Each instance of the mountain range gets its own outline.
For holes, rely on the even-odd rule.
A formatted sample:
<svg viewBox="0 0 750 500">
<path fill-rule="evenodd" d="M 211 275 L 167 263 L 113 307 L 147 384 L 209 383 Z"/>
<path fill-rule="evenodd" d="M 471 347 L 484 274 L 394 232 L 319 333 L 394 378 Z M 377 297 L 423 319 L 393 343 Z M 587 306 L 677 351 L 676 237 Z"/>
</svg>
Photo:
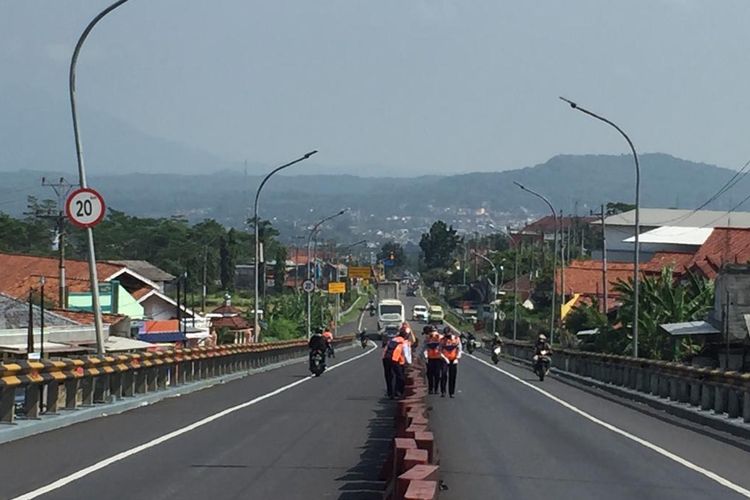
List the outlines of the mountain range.
<svg viewBox="0 0 750 500">
<path fill-rule="evenodd" d="M 513 184 L 519 182 L 547 196 L 554 205 L 567 213 L 583 214 L 609 201 L 632 202 L 634 195 L 634 168 L 630 155 L 565 155 L 554 157 L 540 165 L 508 171 L 408 178 L 383 177 L 375 178 L 346 175 L 279 175 L 270 180 L 262 194 L 261 215 L 267 219 L 271 213 L 278 219 L 301 222 L 318 220 L 320 214 L 329 214 L 347 206 L 359 220 L 383 221 L 387 218 L 445 218 L 449 220 L 461 213 L 467 214 L 483 208 L 497 221 L 547 213 L 547 206 Z M 229 225 L 241 226 L 248 216 L 254 194 L 260 178 L 232 170 L 223 170 L 210 174 L 149 174 L 91 175 L 89 182 L 103 193 L 109 207 L 142 216 L 160 216 L 183 215 L 194 221 L 210 217 Z M 695 208 L 707 200 L 738 172 L 729 169 L 680 159 L 664 154 L 645 154 L 641 156 L 641 206 L 652 207 Z M 0 187 L 0 210 L 17 215 L 23 211 L 27 194 L 49 199 L 52 192 L 39 186 L 41 177 L 58 178 L 61 172 L 24 170 L 2 173 L 4 181 Z M 722 210 L 736 206 L 750 189 L 750 180 L 740 173 L 735 186 L 704 208 Z M 76 180 L 75 170 L 62 174 L 69 180 Z"/>
</svg>

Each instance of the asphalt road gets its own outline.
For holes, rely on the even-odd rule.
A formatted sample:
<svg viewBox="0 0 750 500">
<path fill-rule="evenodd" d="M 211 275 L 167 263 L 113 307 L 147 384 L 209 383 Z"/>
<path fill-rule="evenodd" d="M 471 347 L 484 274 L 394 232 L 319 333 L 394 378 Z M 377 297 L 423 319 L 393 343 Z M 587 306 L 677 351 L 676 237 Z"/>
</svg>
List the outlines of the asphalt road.
<svg viewBox="0 0 750 500">
<path fill-rule="evenodd" d="M 303 362 L 124 413 L 0 445 L 0 498 L 21 498 L 80 499 L 112 498 L 185 499 L 374 499 L 383 496 L 378 474 L 389 448 L 393 407 L 383 396 L 383 384 L 378 353 L 355 348 L 339 354 L 336 362 L 345 363 L 316 379 L 309 378 Z M 438 445 L 442 479 L 447 487 L 440 499 L 665 499 L 744 498 L 731 487 L 750 489 L 750 442 L 738 443 L 734 437 L 710 436 L 645 408 L 563 383 L 552 376 L 540 384 L 527 368 L 503 362 L 495 368 L 481 362 L 487 358 L 480 354 L 477 360 L 465 355 L 460 364 L 456 400 L 431 396 L 432 421 Z M 417 298 L 404 298 L 408 316 Z M 367 316 L 365 327 L 374 331 L 374 320 Z"/>
<path fill-rule="evenodd" d="M 732 499 L 746 496 L 730 489 L 732 484 L 750 491 L 750 444 L 729 436 L 716 438 L 643 408 L 563 383 L 551 376 L 541 383 L 528 368 L 504 362 L 497 365 L 506 374 L 464 354 L 459 369 L 456 400 L 431 396 L 432 420 L 440 456 L 441 477 L 448 489 L 441 493 L 441 499 L 632 499 Z M 728 482 L 724 485 L 696 470 L 717 474 Z M 654 447 L 674 456 L 680 463 L 656 451 Z M 407 299 L 409 308 L 419 299 Z M 477 359 L 489 361 L 487 356 L 479 354 Z M 532 387 L 542 388 L 547 394 L 536 391 Z M 636 438 L 632 439 L 614 428 Z"/>
<path fill-rule="evenodd" d="M 352 361 L 327 371 L 319 378 L 309 378 L 306 363 L 298 363 L 120 414 L 98 419 L 0 446 L 0 498 L 6 499 L 37 491 L 24 498 L 75 499 L 172 499 L 271 499 L 355 499 L 382 498 L 382 486 L 377 477 L 387 451 L 392 431 L 392 403 L 383 398 L 382 377 L 378 354 L 356 347 L 339 353 L 334 362 Z M 222 411 L 271 393 L 269 397 L 222 415 Z M 212 416 L 217 418 L 194 428 L 190 425 Z M 168 440 L 158 441 L 173 431 L 185 432 Z M 374 330 L 376 324 L 367 317 L 364 326 Z M 279 393 L 273 392 L 294 383 L 298 384 Z M 113 457 L 122 458 L 112 463 L 102 462 Z M 145 443 L 150 447 L 139 451 L 137 447 Z M 38 490 L 52 484 L 51 491 Z"/>
</svg>

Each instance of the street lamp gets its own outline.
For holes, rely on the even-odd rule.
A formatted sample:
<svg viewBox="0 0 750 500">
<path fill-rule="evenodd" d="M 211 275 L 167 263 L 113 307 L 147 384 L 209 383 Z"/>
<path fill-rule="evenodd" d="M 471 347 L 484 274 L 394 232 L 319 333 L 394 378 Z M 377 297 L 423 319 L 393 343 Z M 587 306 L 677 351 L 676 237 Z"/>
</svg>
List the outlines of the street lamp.
<svg viewBox="0 0 750 500">
<path fill-rule="evenodd" d="M 528 188 L 518 182 L 514 181 L 514 183 L 521 189 L 539 198 L 545 202 L 550 209 L 554 219 L 554 235 L 553 268 L 552 291 L 552 298 L 551 300 L 552 310 L 550 322 L 550 344 L 553 344 L 554 334 L 554 327 L 557 316 L 555 308 L 556 300 L 556 277 L 558 245 L 558 217 L 554 208 L 548 199 L 539 193 Z"/>
<path fill-rule="evenodd" d="M 77 42 L 71 60 L 69 71 L 69 91 L 77 160 L 80 188 L 88 188 L 84 162 L 81 137 L 77 117 L 76 92 L 76 69 L 78 57 L 83 44 L 96 24 L 109 13 L 129 0 L 118 0 L 102 11 L 87 25 Z M 103 325 L 101 310 L 93 233 L 92 227 L 86 227 L 88 263 L 92 300 L 92 310 L 94 317 L 96 336 L 97 354 L 104 354 L 105 350 L 103 339 Z"/>
<path fill-rule="evenodd" d="M 255 227 L 255 247 L 254 270 L 254 291 L 255 295 L 254 318 L 254 335 L 256 343 L 259 339 L 259 308 L 260 304 L 259 299 L 259 271 L 260 253 L 259 230 L 258 209 L 259 197 L 262 189 L 271 176 L 284 169 L 309 158 L 318 152 L 314 150 L 290 162 L 276 168 L 266 175 L 257 189 L 254 202 L 254 214 L 253 219 Z"/>
<path fill-rule="evenodd" d="M 634 252 L 634 268 L 633 277 L 634 289 L 633 332 L 633 356 L 638 358 L 639 307 L 639 263 L 640 243 L 639 239 L 640 227 L 640 172 L 639 159 L 635 148 L 631 140 L 625 132 L 617 125 L 608 119 L 603 117 L 580 106 L 576 103 L 560 96 L 561 100 L 569 104 L 572 109 L 577 110 L 609 125 L 618 131 L 626 140 L 630 148 L 633 155 L 635 168 L 635 226 L 634 243 L 635 247 Z M 605 295 L 606 297 L 606 290 L 604 290 Z"/>
<path fill-rule="evenodd" d="M 490 259 L 483 255 L 482 255 L 475 251 L 472 251 L 473 254 L 487 262 L 492 268 L 494 273 L 494 286 L 493 299 L 491 303 L 493 307 L 492 332 L 494 336 L 496 329 L 496 318 L 497 314 L 495 302 L 497 298 L 498 284 L 498 272 L 497 268 L 494 263 Z"/>
<path fill-rule="evenodd" d="M 307 280 L 311 280 L 312 241 L 314 236 L 318 231 L 321 225 L 330 220 L 340 216 L 347 212 L 349 209 L 343 209 L 338 212 L 322 219 L 312 226 L 308 239 L 307 248 L 308 252 L 308 265 Z M 307 330 L 308 338 L 311 337 L 311 292 L 307 292 Z"/>
</svg>

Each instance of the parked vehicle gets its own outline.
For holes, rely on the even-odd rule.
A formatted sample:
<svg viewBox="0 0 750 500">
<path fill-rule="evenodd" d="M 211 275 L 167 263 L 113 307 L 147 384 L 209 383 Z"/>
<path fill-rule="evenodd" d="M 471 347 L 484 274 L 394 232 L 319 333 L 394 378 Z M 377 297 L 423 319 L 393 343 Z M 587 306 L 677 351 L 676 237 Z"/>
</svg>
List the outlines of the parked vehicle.
<svg viewBox="0 0 750 500">
<path fill-rule="evenodd" d="M 444 312 L 442 307 L 438 305 L 432 305 L 429 309 L 428 318 L 428 322 L 432 324 L 433 323 L 437 323 L 442 324 L 444 320 Z"/>
<path fill-rule="evenodd" d="M 429 319 L 429 315 L 428 308 L 424 305 L 414 305 L 412 311 L 412 321 L 420 321 L 427 322 Z"/>
<path fill-rule="evenodd" d="M 534 356 L 534 371 L 538 376 L 540 381 L 544 381 L 545 376 L 548 374 L 550 368 L 551 360 L 550 356 L 550 352 L 546 350 L 542 350 L 539 354 Z"/>
</svg>

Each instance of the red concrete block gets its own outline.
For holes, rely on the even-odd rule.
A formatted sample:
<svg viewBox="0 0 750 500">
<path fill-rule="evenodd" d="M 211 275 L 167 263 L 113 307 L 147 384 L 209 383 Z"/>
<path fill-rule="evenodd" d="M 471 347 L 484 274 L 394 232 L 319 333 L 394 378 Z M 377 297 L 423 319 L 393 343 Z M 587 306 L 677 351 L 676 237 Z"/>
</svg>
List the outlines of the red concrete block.
<svg viewBox="0 0 750 500">
<path fill-rule="evenodd" d="M 423 432 L 428 430 L 428 426 L 424 425 L 412 425 L 407 428 L 403 430 L 401 437 L 410 438 L 414 438 L 416 432 Z"/>
<path fill-rule="evenodd" d="M 404 458 L 407 450 L 412 449 L 416 449 L 417 445 L 414 439 L 404 438 L 394 438 L 394 452 L 393 469 L 396 476 L 404 472 Z"/>
<path fill-rule="evenodd" d="M 435 463 L 436 459 L 436 450 L 434 442 L 434 437 L 433 433 L 428 431 L 422 432 L 416 432 L 414 439 L 416 442 L 419 449 L 427 450 L 429 455 L 429 463 Z"/>
<path fill-rule="evenodd" d="M 403 496 L 404 500 L 432 500 L 437 498 L 438 485 L 438 481 L 411 481 L 408 488 Z"/>
<path fill-rule="evenodd" d="M 432 465 L 416 465 L 397 477 L 396 488 L 396 498 L 403 498 L 408 490 L 411 482 L 418 481 L 438 481 L 438 466 Z"/>
<path fill-rule="evenodd" d="M 415 449 L 410 449 L 406 451 L 404 458 L 404 464 L 405 470 L 409 470 L 417 465 L 428 465 L 429 456 L 427 450 Z"/>
<path fill-rule="evenodd" d="M 425 416 L 418 414 L 410 414 L 407 418 L 408 424 L 407 428 L 412 425 L 429 425 L 429 420 Z"/>
</svg>

